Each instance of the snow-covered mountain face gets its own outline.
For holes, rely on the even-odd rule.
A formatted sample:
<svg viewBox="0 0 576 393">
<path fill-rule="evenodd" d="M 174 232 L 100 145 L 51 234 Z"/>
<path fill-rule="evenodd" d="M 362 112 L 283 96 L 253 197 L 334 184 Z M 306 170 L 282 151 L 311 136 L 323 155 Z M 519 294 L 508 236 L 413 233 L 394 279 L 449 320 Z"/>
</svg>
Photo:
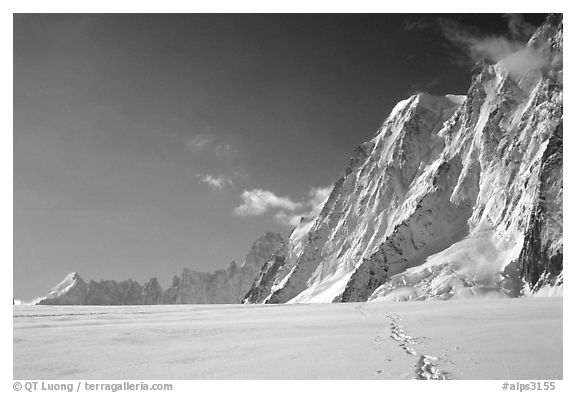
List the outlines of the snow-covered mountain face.
<svg viewBox="0 0 576 393">
<path fill-rule="evenodd" d="M 285 244 L 285 240 L 278 233 L 267 233 L 255 241 L 248 254 L 242 266 L 238 268 L 234 261 L 226 270 L 219 270 L 213 273 L 206 273 L 185 269 L 181 275 L 174 278 L 172 286 L 164 292 L 155 277 L 142 285 L 132 279 L 118 282 L 113 280 L 91 281 L 87 284 L 77 273 L 71 273 L 62 282 L 52 289 L 48 296 L 36 303 L 42 305 L 132 305 L 226 303 L 240 303 L 252 285 L 257 274 L 274 253 Z"/>
<path fill-rule="evenodd" d="M 246 298 L 245 303 L 260 303 L 403 300 L 438 298 L 444 299 L 479 295 L 516 296 L 561 287 L 563 242 L 562 231 L 562 135 L 563 105 L 562 62 L 563 28 L 561 17 L 550 17 L 531 39 L 526 48 L 493 65 L 479 63 L 475 69 L 471 86 L 466 96 L 435 97 L 422 93 L 401 102 L 395 107 L 374 138 L 357 148 L 343 177 L 337 181 L 331 194 L 316 217 L 301 224 L 292 233 L 288 243 L 265 264 Z"/>
</svg>

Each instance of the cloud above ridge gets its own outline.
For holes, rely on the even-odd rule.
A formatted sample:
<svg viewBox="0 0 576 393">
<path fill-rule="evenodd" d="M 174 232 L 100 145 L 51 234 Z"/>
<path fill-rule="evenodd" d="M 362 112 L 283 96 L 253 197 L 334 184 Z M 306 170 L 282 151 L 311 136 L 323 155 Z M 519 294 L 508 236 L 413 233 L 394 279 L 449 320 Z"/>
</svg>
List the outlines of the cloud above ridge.
<svg viewBox="0 0 576 393">
<path fill-rule="evenodd" d="M 461 64 L 472 64 L 481 59 L 494 63 L 512 54 L 525 48 L 527 42 L 537 28 L 526 20 L 521 14 L 503 14 L 502 18 L 505 22 L 506 28 L 501 33 L 487 33 L 476 27 L 462 23 L 456 18 L 428 16 L 420 16 L 407 19 L 404 23 L 404 29 L 410 32 L 421 31 L 438 35 L 453 48 L 458 48 L 458 53 L 454 53 L 453 62 Z"/>
<path fill-rule="evenodd" d="M 497 62 L 511 54 L 523 49 L 527 41 L 537 28 L 527 22 L 520 14 L 506 14 L 502 17 L 506 19 L 508 27 L 507 33 L 499 35 L 485 35 L 452 19 L 444 18 L 439 18 L 438 23 L 442 36 L 454 45 L 462 50 L 467 56 L 469 61 L 474 62 L 480 59 L 484 59 L 493 62 Z"/>
<path fill-rule="evenodd" d="M 301 203 L 292 201 L 289 197 L 284 197 L 278 196 L 271 191 L 259 189 L 255 189 L 253 190 L 244 190 L 241 196 L 242 200 L 242 204 L 234 209 L 235 214 L 240 216 L 261 215 L 269 210 L 278 208 L 284 210 L 293 211 L 302 207 Z"/>
<path fill-rule="evenodd" d="M 274 192 L 260 189 L 248 190 L 244 190 L 241 196 L 242 202 L 239 206 L 234 209 L 234 213 L 238 216 L 259 216 L 264 214 L 269 211 L 274 212 L 273 219 L 279 224 L 291 227 L 297 226 L 302 217 L 309 216 L 315 212 L 326 200 L 330 194 L 333 186 L 326 187 L 314 187 L 310 189 L 306 197 L 297 202 L 286 196 L 278 196 Z"/>
</svg>

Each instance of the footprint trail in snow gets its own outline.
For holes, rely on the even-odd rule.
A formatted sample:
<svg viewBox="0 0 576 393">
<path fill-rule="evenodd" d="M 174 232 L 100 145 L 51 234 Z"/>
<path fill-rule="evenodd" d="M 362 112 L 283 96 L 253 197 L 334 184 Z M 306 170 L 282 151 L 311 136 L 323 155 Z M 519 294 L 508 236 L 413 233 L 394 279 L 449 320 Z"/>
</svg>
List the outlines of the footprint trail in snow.
<svg viewBox="0 0 576 393">
<path fill-rule="evenodd" d="M 390 327 L 391 331 L 390 336 L 393 340 L 397 341 L 402 349 L 408 354 L 418 358 L 414 367 L 416 376 L 417 379 L 432 380 L 443 380 L 448 379 L 448 373 L 439 369 L 437 365 L 439 359 L 433 356 L 417 353 L 413 345 L 420 343 L 420 339 L 411 336 L 405 333 L 403 326 L 399 323 L 399 316 L 392 314 L 385 315 L 391 320 Z"/>
</svg>

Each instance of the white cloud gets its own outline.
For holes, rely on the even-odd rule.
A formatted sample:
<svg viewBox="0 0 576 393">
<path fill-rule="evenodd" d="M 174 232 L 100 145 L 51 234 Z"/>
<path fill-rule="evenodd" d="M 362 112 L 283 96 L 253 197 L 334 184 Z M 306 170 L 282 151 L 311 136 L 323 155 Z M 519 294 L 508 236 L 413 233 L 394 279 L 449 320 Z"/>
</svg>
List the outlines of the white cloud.
<svg viewBox="0 0 576 393">
<path fill-rule="evenodd" d="M 280 224 L 291 227 L 293 227 L 297 226 L 300 222 L 302 216 L 301 215 L 293 214 L 288 214 L 284 211 L 282 210 L 277 212 L 274 216 L 274 220 Z"/>
<path fill-rule="evenodd" d="M 277 208 L 292 211 L 296 210 L 302 207 L 302 204 L 294 201 L 287 197 L 279 197 L 270 191 L 258 189 L 246 190 L 243 192 L 241 197 L 243 201 L 241 205 L 235 208 L 235 213 L 240 216 L 257 215 L 261 215 L 271 209 Z"/>
<path fill-rule="evenodd" d="M 552 59 L 545 57 L 542 53 L 534 51 L 528 48 L 524 48 L 508 56 L 500 62 L 504 68 L 508 70 L 512 75 L 522 75 L 534 70 L 538 70 L 550 65 Z"/>
<path fill-rule="evenodd" d="M 439 26 L 444 37 L 455 45 L 462 49 L 473 62 L 480 59 L 484 59 L 493 62 L 497 62 L 511 54 L 525 48 L 525 43 L 536 28 L 524 20 L 522 16 L 517 14 L 507 14 L 504 16 L 507 21 L 508 27 L 508 32 L 504 35 L 483 35 L 468 28 L 453 20 L 442 18 L 439 19 Z"/>
<path fill-rule="evenodd" d="M 222 175 L 218 176 L 214 176 L 207 174 L 203 175 L 199 174 L 200 175 L 196 175 L 201 178 L 201 181 L 216 189 L 221 189 L 225 186 L 228 185 L 232 185 L 233 183 L 232 179 L 226 176 Z"/>
<path fill-rule="evenodd" d="M 317 213 L 317 209 L 326 201 L 332 190 L 332 186 L 326 187 L 314 187 L 310 189 L 306 198 L 299 202 L 296 202 L 287 197 L 279 197 L 270 191 L 258 189 L 249 191 L 245 190 L 242 195 L 242 204 L 234 210 L 235 214 L 240 216 L 257 215 L 261 215 L 269 211 L 277 210 L 273 217 L 275 221 L 283 225 L 293 227 L 298 225 L 302 217 L 310 216 Z"/>
</svg>

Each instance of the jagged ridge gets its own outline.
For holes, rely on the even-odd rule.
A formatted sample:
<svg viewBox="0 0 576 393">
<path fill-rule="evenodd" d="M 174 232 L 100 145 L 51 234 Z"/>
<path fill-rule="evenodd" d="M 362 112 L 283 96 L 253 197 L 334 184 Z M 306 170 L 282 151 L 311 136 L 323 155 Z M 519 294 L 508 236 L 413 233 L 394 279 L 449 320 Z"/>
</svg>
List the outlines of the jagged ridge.
<svg viewBox="0 0 576 393">
<path fill-rule="evenodd" d="M 175 276 L 171 287 L 164 292 L 155 277 L 143 285 L 133 280 L 129 280 L 117 282 L 113 280 L 91 281 L 87 284 L 76 272 L 70 274 L 50 292 L 48 296 L 36 304 L 43 305 L 139 305 L 172 304 L 231 303 L 240 303 L 250 288 L 256 276 L 266 262 L 285 242 L 280 234 L 269 232 L 256 240 L 246 257 L 242 266 L 238 267 L 234 261 L 226 270 L 218 270 L 213 273 L 198 272 L 185 268 L 181 276 Z"/>
</svg>

